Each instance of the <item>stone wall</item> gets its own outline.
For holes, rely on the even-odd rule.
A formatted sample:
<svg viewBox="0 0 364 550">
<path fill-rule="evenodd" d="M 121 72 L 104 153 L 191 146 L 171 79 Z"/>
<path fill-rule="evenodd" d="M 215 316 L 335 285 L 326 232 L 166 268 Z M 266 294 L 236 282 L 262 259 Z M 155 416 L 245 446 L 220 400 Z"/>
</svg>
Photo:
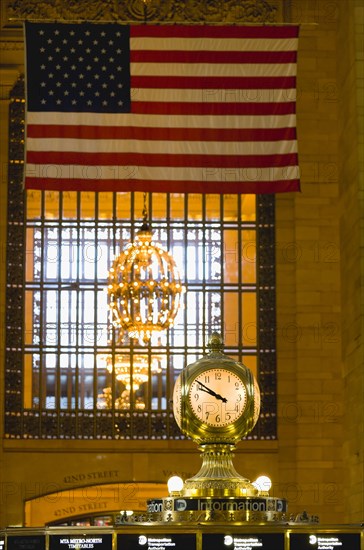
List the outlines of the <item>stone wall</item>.
<svg viewBox="0 0 364 550">
<path fill-rule="evenodd" d="M 337 10 L 328 11 L 328 3 L 294 2 L 290 19 L 301 23 L 298 63 L 298 94 L 297 103 L 299 155 L 302 180 L 301 194 L 277 197 L 276 203 L 278 363 L 279 419 L 279 460 L 280 476 L 288 485 L 291 504 L 317 514 L 323 522 L 340 521 L 344 512 L 343 489 L 343 455 L 342 451 L 344 407 L 341 353 L 340 278 L 340 252 L 339 229 L 340 210 L 338 166 L 339 145 L 338 140 L 338 98 L 336 78 L 337 64 L 336 32 L 340 23 Z"/>
<path fill-rule="evenodd" d="M 363 354 L 364 350 L 363 327 L 364 295 L 363 297 L 364 267 L 363 257 L 364 249 L 364 204 L 363 200 L 364 180 L 363 176 L 364 160 L 363 134 L 364 108 L 364 86 L 363 82 L 364 70 L 364 7 L 362 1 L 352 0 L 347 9 L 340 3 L 340 19 L 341 23 L 337 37 L 338 51 L 342 53 L 338 58 L 338 90 L 340 101 L 339 117 L 340 181 L 340 223 L 342 254 L 341 270 L 342 282 L 341 294 L 342 306 L 342 354 L 343 362 L 342 373 L 344 381 L 345 401 L 345 437 L 343 445 L 345 491 L 348 521 L 364 519 L 364 496 L 363 492 L 364 478 L 364 381 Z"/>
</svg>

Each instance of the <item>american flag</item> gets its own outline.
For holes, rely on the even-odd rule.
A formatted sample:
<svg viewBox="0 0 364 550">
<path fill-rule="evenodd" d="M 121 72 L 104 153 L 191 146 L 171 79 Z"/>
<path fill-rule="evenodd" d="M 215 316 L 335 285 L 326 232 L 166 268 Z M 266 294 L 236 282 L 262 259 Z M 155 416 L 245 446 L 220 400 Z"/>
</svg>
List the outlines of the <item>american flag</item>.
<svg viewBox="0 0 364 550">
<path fill-rule="evenodd" d="M 36 189 L 67 190 L 232 193 L 273 193 L 299 190 L 299 176 L 296 131 L 296 71 L 298 26 L 123 25 L 115 23 L 35 23 L 25 22 L 27 79 L 26 150 L 25 187 Z"/>
</svg>

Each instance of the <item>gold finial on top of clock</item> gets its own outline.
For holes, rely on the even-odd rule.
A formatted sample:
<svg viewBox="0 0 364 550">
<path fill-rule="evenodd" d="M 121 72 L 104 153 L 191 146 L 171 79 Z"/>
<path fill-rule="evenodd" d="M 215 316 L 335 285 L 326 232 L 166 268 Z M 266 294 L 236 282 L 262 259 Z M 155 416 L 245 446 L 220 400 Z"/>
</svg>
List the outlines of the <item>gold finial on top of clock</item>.
<svg viewBox="0 0 364 550">
<path fill-rule="evenodd" d="M 213 332 L 210 338 L 208 343 L 208 347 L 211 351 L 212 353 L 218 351 L 218 352 L 222 352 L 224 345 L 221 337 L 218 332 Z"/>
</svg>

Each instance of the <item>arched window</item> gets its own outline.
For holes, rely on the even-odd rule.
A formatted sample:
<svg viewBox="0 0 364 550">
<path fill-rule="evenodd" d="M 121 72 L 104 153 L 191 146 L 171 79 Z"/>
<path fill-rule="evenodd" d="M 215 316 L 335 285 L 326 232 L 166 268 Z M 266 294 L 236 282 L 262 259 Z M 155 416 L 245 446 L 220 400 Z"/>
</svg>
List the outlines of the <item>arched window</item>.
<svg viewBox="0 0 364 550">
<path fill-rule="evenodd" d="M 174 256 L 187 291 L 184 295 L 184 307 L 179 313 L 174 327 L 144 347 L 127 338 L 119 344 L 115 341 L 107 307 L 107 274 L 113 259 L 134 236 L 142 223 L 143 193 L 114 193 L 22 191 L 24 113 L 23 84 L 20 80 L 13 91 L 10 114 L 6 328 L 6 399 L 5 434 L 6 438 L 79 439 L 183 439 L 173 417 L 171 401 L 174 382 L 181 369 L 207 352 L 207 342 L 212 330 L 222 334 L 227 355 L 245 363 L 256 374 L 262 393 L 261 418 L 249 438 L 262 439 L 276 438 L 275 362 L 274 198 L 270 195 L 217 195 L 158 193 L 148 196 L 150 219 L 157 238 Z M 125 377 L 125 370 L 129 373 L 129 385 Z"/>
</svg>

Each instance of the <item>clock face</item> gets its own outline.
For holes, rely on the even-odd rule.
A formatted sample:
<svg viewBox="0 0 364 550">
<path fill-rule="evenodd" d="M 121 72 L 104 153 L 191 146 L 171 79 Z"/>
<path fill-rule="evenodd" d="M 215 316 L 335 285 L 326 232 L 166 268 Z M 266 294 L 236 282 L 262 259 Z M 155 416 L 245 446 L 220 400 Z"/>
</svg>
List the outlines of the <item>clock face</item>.
<svg viewBox="0 0 364 550">
<path fill-rule="evenodd" d="M 255 378 L 254 379 L 254 426 L 259 419 L 261 402 L 260 395 L 260 390 L 257 382 Z"/>
<path fill-rule="evenodd" d="M 205 371 L 198 375 L 192 383 L 189 390 L 189 398 L 190 406 L 195 416 L 202 422 L 212 427 L 222 427 L 231 425 L 242 415 L 246 407 L 247 401 L 247 394 L 245 385 L 237 375 L 227 370 L 220 368 L 214 368 Z"/>
<path fill-rule="evenodd" d="M 176 421 L 179 426 L 181 425 L 181 375 L 179 375 L 175 383 L 173 393 L 173 413 Z"/>
</svg>

